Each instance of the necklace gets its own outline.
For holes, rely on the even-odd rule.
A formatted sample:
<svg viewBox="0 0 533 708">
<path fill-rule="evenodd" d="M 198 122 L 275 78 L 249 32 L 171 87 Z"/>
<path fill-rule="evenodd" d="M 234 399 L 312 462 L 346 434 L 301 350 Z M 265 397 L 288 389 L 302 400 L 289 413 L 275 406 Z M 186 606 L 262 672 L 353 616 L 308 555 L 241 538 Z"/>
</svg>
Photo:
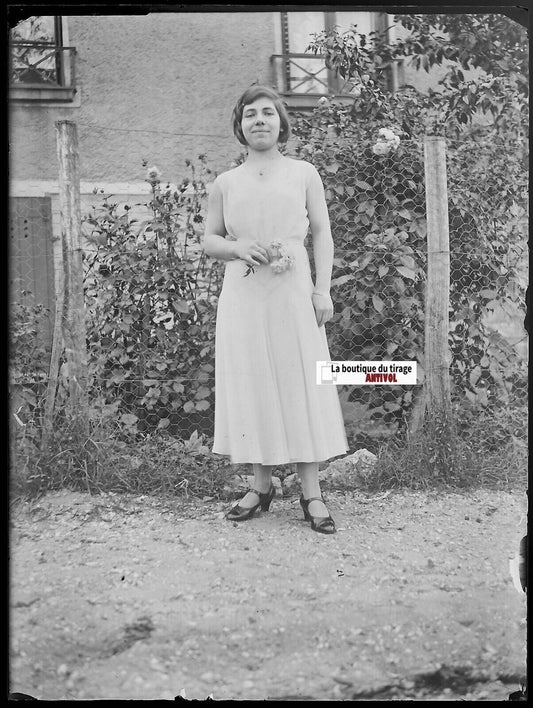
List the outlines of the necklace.
<svg viewBox="0 0 533 708">
<path fill-rule="evenodd" d="M 269 162 L 262 166 L 258 168 L 257 174 L 262 177 L 269 173 L 277 164 L 281 162 L 283 158 L 275 157 L 277 158 L 272 158 Z"/>
</svg>

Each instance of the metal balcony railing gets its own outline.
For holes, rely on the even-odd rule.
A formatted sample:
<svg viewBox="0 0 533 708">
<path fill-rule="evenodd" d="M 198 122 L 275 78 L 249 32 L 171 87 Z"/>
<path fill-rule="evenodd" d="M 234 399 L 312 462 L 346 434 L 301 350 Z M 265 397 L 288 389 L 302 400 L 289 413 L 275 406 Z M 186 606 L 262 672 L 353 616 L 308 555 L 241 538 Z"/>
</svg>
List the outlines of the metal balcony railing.
<svg viewBox="0 0 533 708">
<path fill-rule="evenodd" d="M 284 53 L 271 56 L 272 75 L 278 92 L 284 95 L 293 107 L 308 107 L 320 96 L 331 94 L 342 100 L 353 99 L 353 88 L 356 81 L 349 79 L 344 79 L 334 72 L 326 67 L 324 55 L 307 53 Z M 389 90 L 395 92 L 403 82 L 401 75 L 404 60 L 394 60 L 386 69 L 382 78 L 384 86 Z"/>
<path fill-rule="evenodd" d="M 306 53 L 287 53 L 285 54 L 276 54 L 271 56 L 272 67 L 278 90 L 283 94 L 302 95 L 323 95 L 329 93 L 332 87 L 332 78 L 331 73 L 324 64 L 324 56 Z"/>
<path fill-rule="evenodd" d="M 52 45 L 48 43 L 12 41 L 10 45 L 10 87 L 16 87 L 56 89 L 75 89 L 75 57 L 76 51 L 74 47 L 65 47 Z"/>
</svg>

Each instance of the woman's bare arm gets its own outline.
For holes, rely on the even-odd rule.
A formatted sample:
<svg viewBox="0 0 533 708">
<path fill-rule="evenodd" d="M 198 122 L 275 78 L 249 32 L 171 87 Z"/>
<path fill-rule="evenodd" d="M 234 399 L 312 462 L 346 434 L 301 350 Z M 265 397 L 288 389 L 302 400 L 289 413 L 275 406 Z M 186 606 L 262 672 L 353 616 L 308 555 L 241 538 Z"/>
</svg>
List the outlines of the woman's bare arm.
<svg viewBox="0 0 533 708">
<path fill-rule="evenodd" d="M 208 211 L 206 219 L 205 230 L 203 241 L 204 250 L 207 255 L 222 260 L 233 260 L 238 258 L 235 248 L 236 242 L 225 238 L 227 233 L 224 222 L 223 212 L 222 193 L 216 181 L 211 187 L 208 199 Z"/>
<path fill-rule="evenodd" d="M 306 203 L 312 235 L 314 257 L 316 277 L 315 292 L 329 295 L 331 284 L 331 277 L 333 264 L 334 246 L 331 231 L 328 211 L 323 186 L 318 174 L 313 169 L 308 183 L 306 195 Z"/>
<path fill-rule="evenodd" d="M 224 221 L 222 194 L 219 186 L 215 181 L 211 188 L 208 201 L 208 211 L 203 242 L 204 251 L 208 256 L 225 261 L 240 259 L 253 266 L 262 263 L 268 263 L 270 259 L 267 250 L 255 241 L 246 239 L 232 240 L 225 238 L 227 234 Z"/>
<path fill-rule="evenodd" d="M 334 309 L 330 295 L 331 279 L 333 263 L 334 248 L 324 190 L 321 179 L 316 171 L 312 170 L 307 186 L 306 197 L 306 205 L 312 234 L 316 281 L 312 298 L 318 325 L 322 327 L 333 315 Z"/>
</svg>

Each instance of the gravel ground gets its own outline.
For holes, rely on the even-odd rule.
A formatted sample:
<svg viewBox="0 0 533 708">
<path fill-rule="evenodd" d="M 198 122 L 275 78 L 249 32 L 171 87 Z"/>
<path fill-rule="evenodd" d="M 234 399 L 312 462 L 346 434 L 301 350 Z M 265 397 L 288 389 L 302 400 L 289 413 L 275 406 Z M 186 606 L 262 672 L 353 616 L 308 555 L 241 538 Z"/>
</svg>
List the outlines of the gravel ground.
<svg viewBox="0 0 533 708">
<path fill-rule="evenodd" d="M 10 690 L 43 699 L 171 699 L 180 694 L 190 699 L 347 700 L 507 700 L 525 674 L 525 597 L 513 587 L 508 565 L 526 528 L 526 494 L 486 491 L 464 494 L 393 493 L 377 495 L 330 493 L 326 497 L 339 532 L 331 537 L 314 533 L 302 517 L 297 496 L 275 500 L 270 510 L 242 523 L 228 522 L 223 516 L 228 504 L 212 500 L 173 500 L 112 494 L 94 496 L 65 490 L 12 508 L 10 524 Z"/>
</svg>

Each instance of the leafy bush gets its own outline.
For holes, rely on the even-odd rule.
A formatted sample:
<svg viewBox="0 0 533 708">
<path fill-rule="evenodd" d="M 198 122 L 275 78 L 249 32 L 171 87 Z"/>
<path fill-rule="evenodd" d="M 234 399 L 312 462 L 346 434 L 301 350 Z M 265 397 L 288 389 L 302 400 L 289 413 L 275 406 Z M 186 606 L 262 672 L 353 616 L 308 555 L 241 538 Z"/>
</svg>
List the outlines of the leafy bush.
<svg viewBox="0 0 533 708">
<path fill-rule="evenodd" d="M 42 422 L 47 385 L 50 356 L 50 349 L 44 333 L 49 329 L 49 313 L 42 304 L 30 305 L 16 301 L 11 304 L 9 322 L 9 385 L 10 407 L 9 432 L 10 436 L 11 476 L 23 478 L 33 473 L 34 461 L 39 457 Z M 23 299 L 32 294 L 26 291 L 22 291 Z"/>
<path fill-rule="evenodd" d="M 114 441 L 109 462 L 109 453 L 99 461 L 102 471 L 98 481 L 98 487 L 107 491 L 123 491 L 141 493 L 204 497 L 223 497 L 223 488 L 230 474 L 230 466 L 227 461 L 211 453 L 211 439 L 194 431 L 188 439 L 177 439 L 162 433 L 155 436 L 147 435 L 133 446 L 124 441 Z"/>
<path fill-rule="evenodd" d="M 344 134 L 339 141 L 328 139 L 326 134 L 317 131 L 305 136 L 298 151 L 300 156 L 313 162 L 321 174 L 325 186 L 336 253 L 332 282 L 335 301 L 342 304 L 331 323 L 328 332 L 331 356 L 340 360 L 416 360 L 423 347 L 423 290 L 425 263 L 425 213 L 423 184 L 420 173 L 423 166 L 417 156 L 417 146 L 405 142 L 393 156 L 376 156 L 371 149 L 371 137 L 354 142 L 350 150 L 347 146 L 352 136 Z M 412 406 L 412 392 L 397 388 L 362 387 L 353 390 L 348 401 L 367 404 L 374 423 L 380 420 L 388 426 L 393 426 Z"/>
<path fill-rule="evenodd" d="M 294 126 L 296 155 L 314 163 L 324 181 L 336 253 L 332 282 L 335 301 L 342 304 L 329 329 L 330 352 L 334 359 L 380 359 L 417 360 L 423 372 L 425 271 L 427 266 L 425 182 L 421 140 L 407 140 L 402 124 L 401 101 L 381 97 L 387 110 L 357 121 L 354 105 L 322 99 L 312 115 L 301 115 Z M 448 143 L 449 214 L 450 218 L 450 342 L 453 399 L 459 401 L 466 396 L 482 410 L 488 406 L 494 409 L 510 401 L 511 391 L 525 381 L 525 365 L 513 347 L 483 322 L 487 312 L 504 303 L 522 304 L 524 291 L 518 280 L 517 265 L 525 242 L 519 219 L 525 212 L 527 181 L 523 153 L 510 143 L 508 152 L 502 155 L 501 146 L 475 131 L 465 140 Z M 398 431 L 407 424 L 414 402 L 411 389 L 362 387 L 341 393 L 347 415 L 364 405 L 381 438 Z M 400 146 L 384 155 L 375 147 L 384 128 L 401 137 Z M 349 424 L 349 431 L 360 444 L 361 414 L 356 425 Z"/>
<path fill-rule="evenodd" d="M 484 325 L 484 315 L 499 306 L 521 308 L 525 299 L 525 291 L 519 271 L 526 247 L 526 238 L 521 220 L 526 214 L 527 184 L 526 155 L 512 140 L 505 145 L 474 133 L 468 141 L 452 142 L 448 148 L 448 169 L 451 269 L 451 298 L 449 343 L 452 354 L 451 375 L 456 396 L 464 396 L 481 410 L 489 408 L 495 411 L 509 404 L 526 381 L 526 366 L 513 346 L 498 332 Z"/>
<path fill-rule="evenodd" d="M 147 174 L 153 196 L 145 206 L 150 216 L 142 222 L 132 216 L 132 209 L 128 204 L 121 207 L 106 196 L 102 205 L 85 218 L 86 236 L 95 248 L 86 258 L 86 296 L 90 370 L 92 395 L 101 395 L 109 403 L 120 401 L 118 413 L 122 423 L 143 433 L 163 429 L 180 436 L 189 436 L 196 427 L 207 433 L 211 432 L 214 397 L 214 327 L 220 276 L 219 264 L 206 258 L 199 245 L 206 191 L 204 178 L 211 172 L 200 155 L 201 173 L 189 162 L 192 178 L 186 178 L 176 187 L 162 183 L 155 167 Z"/>
<path fill-rule="evenodd" d="M 175 496 L 222 497 L 225 483 L 230 475 L 228 462 L 210 452 L 212 440 L 195 432 L 188 438 L 175 439 L 163 431 L 153 435 L 132 435 L 121 425 L 113 425 L 111 417 L 105 415 L 98 423 L 93 415 L 88 436 L 84 439 L 66 423 L 56 430 L 46 450 L 37 452 L 25 467 L 17 467 L 11 479 L 11 493 L 13 498 L 25 498 L 39 496 L 49 490 L 69 489 L 86 491 L 92 494 L 111 491 L 144 494 L 159 494 Z"/>
</svg>

